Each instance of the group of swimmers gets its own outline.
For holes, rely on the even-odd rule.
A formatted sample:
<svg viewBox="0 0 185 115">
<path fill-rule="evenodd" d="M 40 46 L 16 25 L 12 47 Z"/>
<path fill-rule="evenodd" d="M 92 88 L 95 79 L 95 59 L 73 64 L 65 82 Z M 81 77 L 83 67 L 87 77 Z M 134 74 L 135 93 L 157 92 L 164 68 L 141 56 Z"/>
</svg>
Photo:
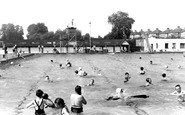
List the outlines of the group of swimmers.
<svg viewBox="0 0 185 115">
<path fill-rule="evenodd" d="M 68 108 L 65 104 L 64 100 L 61 98 L 56 98 L 54 102 L 54 104 L 48 97 L 48 95 L 44 94 L 41 90 L 37 90 L 36 93 L 37 98 L 34 100 L 29 104 L 28 104 L 27 108 L 31 107 L 33 104 L 33 106 L 35 109 L 35 115 L 45 115 L 44 108 L 44 107 L 49 107 L 61 109 L 61 115 L 69 115 L 70 113 L 75 113 L 78 115 L 80 115 L 83 111 L 83 105 L 88 103 L 87 102 L 86 100 L 83 96 L 81 90 L 82 87 L 78 85 L 75 88 L 75 93 L 73 94 L 71 94 L 71 110 L 70 112 Z M 106 98 L 105 100 L 109 101 L 112 100 L 116 100 L 120 99 L 126 102 L 131 99 L 134 98 L 149 98 L 149 96 L 144 94 L 138 95 L 133 95 L 131 96 L 127 95 L 126 90 L 125 88 L 125 90 L 121 88 L 117 88 L 116 90 L 116 94 L 114 95 L 112 95 Z M 185 91 L 182 90 L 180 85 L 179 84 L 175 86 L 175 91 L 170 94 L 171 95 L 177 95 L 178 97 L 178 101 L 181 102 L 185 102 Z M 86 72 L 82 70 L 82 67 L 79 67 L 79 69 L 75 71 L 76 74 L 80 76 L 86 76 L 87 74 Z M 127 83 L 131 78 L 128 72 L 125 73 L 124 83 Z M 146 78 L 146 83 L 145 85 L 146 87 L 152 85 L 152 79 L 150 78 Z M 146 71 L 145 73 L 144 67 L 140 67 L 140 75 L 145 75 Z M 166 77 L 166 73 L 162 73 L 162 81 L 166 81 L 168 80 Z M 90 83 L 84 86 L 93 86 L 94 84 L 94 79 L 91 79 Z M 72 65 L 70 61 L 68 59 L 66 65 L 68 67 L 72 67 Z M 151 62 L 150 60 L 150 64 L 153 64 L 152 60 Z M 49 76 L 45 78 L 49 79 Z M 53 62 L 52 60 L 51 62 Z M 61 64 L 60 66 L 62 66 Z M 140 58 L 141 60 L 141 57 Z M 45 106 L 44 105 L 45 103 Z"/>
<path fill-rule="evenodd" d="M 44 109 L 48 107 L 58 109 L 60 109 L 60 113 L 58 114 L 63 115 L 70 115 L 70 112 L 63 99 L 59 97 L 55 99 L 54 103 L 50 98 L 49 98 L 47 93 L 45 93 L 40 89 L 39 88 L 36 92 L 36 99 L 32 100 L 31 102 L 27 104 L 25 109 L 30 108 L 34 108 L 35 110 L 35 115 L 46 115 L 45 111 Z M 87 102 L 85 98 L 83 96 L 81 90 L 81 86 L 77 85 L 75 88 L 75 93 L 73 94 L 71 94 L 71 113 L 73 113 L 79 115 L 83 112 L 83 104 L 87 104 Z"/>
</svg>

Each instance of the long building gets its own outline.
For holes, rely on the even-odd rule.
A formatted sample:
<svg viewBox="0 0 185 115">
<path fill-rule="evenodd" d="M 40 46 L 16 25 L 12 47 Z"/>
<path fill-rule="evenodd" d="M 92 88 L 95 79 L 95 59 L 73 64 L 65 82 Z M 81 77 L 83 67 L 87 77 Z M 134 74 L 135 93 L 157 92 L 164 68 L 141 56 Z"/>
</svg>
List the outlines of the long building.
<svg viewBox="0 0 185 115">
<path fill-rule="evenodd" d="M 133 39 L 136 39 L 136 46 L 138 46 L 142 47 L 142 50 L 140 51 L 149 52 L 185 52 L 185 30 L 180 28 L 179 25 L 176 29 L 172 30 L 168 28 L 166 30 L 162 31 L 157 28 L 156 30 L 152 31 L 149 30 L 145 32 L 141 30 L 141 31 L 131 35 L 132 40 Z M 147 34 L 147 38 L 146 36 Z"/>
</svg>

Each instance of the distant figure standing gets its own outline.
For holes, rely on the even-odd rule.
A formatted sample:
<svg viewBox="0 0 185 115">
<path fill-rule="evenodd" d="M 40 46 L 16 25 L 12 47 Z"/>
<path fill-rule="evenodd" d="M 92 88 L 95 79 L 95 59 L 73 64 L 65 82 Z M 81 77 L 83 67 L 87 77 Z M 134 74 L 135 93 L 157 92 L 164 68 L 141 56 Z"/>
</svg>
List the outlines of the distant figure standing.
<svg viewBox="0 0 185 115">
<path fill-rule="evenodd" d="M 6 59 L 8 53 L 7 48 L 8 50 L 7 46 L 3 45 L 4 54 L 3 57 L 4 58 Z"/>
<path fill-rule="evenodd" d="M 82 113 L 83 111 L 83 104 L 87 104 L 87 102 L 83 96 L 82 95 L 81 90 L 81 86 L 77 85 L 75 88 L 75 94 L 72 94 L 71 97 L 71 112 L 73 113 L 77 113 L 77 115 Z"/>
<path fill-rule="evenodd" d="M 41 53 L 44 53 L 44 46 L 42 44 L 41 49 Z"/>
<path fill-rule="evenodd" d="M 38 45 L 39 54 L 41 51 L 41 47 L 42 46 Z"/>
<path fill-rule="evenodd" d="M 15 44 L 12 50 L 15 55 L 17 55 L 17 45 Z"/>
</svg>

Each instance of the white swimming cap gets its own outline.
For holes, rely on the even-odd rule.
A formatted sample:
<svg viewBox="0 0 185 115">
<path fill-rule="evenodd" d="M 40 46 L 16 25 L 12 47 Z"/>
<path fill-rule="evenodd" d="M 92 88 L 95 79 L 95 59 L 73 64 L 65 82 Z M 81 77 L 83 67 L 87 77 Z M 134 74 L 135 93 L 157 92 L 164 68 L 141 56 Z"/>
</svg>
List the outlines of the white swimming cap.
<svg viewBox="0 0 185 115">
<path fill-rule="evenodd" d="M 79 70 L 82 70 L 82 67 L 79 67 Z"/>
<path fill-rule="evenodd" d="M 117 88 L 116 91 L 116 93 L 120 93 L 124 90 L 121 88 Z"/>
</svg>

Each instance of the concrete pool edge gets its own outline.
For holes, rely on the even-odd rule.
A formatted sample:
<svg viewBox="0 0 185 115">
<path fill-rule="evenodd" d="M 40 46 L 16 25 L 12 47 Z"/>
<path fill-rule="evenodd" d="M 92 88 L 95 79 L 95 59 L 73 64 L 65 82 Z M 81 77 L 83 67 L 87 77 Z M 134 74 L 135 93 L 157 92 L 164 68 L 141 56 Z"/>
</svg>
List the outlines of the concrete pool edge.
<svg viewBox="0 0 185 115">
<path fill-rule="evenodd" d="M 32 54 L 27 54 L 23 56 L 19 57 L 16 57 L 5 60 L 0 61 L 1 64 L 5 64 L 9 62 L 10 61 L 18 60 L 19 59 L 23 59 L 23 57 L 26 58 L 24 57 L 29 57 L 35 55 L 34 53 L 30 53 Z"/>
</svg>

